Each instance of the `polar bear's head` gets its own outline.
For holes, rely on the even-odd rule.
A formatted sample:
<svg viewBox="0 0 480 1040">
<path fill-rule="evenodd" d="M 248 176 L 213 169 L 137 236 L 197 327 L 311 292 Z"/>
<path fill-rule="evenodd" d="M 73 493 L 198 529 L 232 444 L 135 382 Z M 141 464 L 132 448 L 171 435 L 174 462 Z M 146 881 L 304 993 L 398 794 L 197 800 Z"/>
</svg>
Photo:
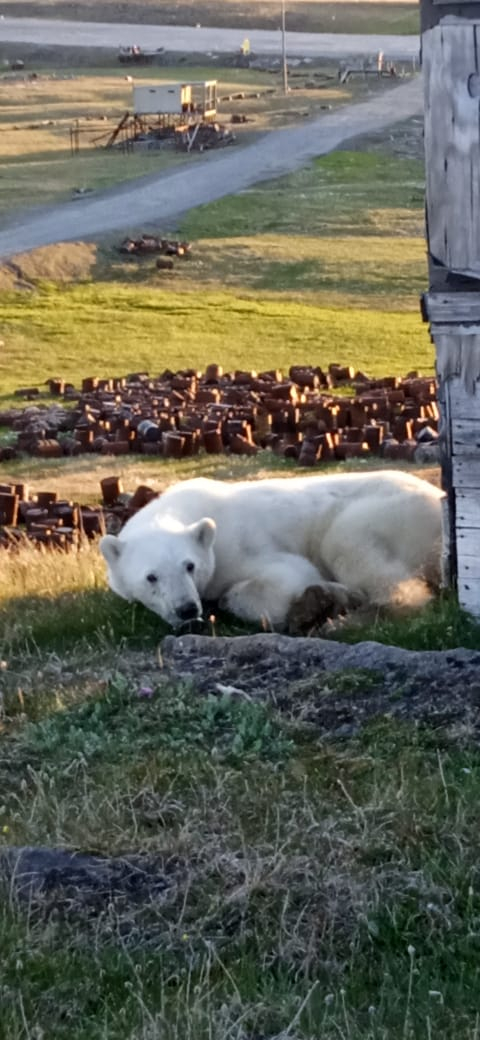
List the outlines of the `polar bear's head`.
<svg viewBox="0 0 480 1040">
<path fill-rule="evenodd" d="M 205 518 L 188 526 L 172 521 L 154 527 L 136 531 L 129 536 L 128 524 L 120 536 L 105 535 L 100 542 L 100 549 L 107 563 L 109 584 L 112 590 L 129 601 L 135 600 L 159 615 L 174 628 L 179 627 L 186 622 L 202 617 L 201 598 L 213 574 L 215 564 L 213 548 L 216 527 L 212 519 Z"/>
</svg>

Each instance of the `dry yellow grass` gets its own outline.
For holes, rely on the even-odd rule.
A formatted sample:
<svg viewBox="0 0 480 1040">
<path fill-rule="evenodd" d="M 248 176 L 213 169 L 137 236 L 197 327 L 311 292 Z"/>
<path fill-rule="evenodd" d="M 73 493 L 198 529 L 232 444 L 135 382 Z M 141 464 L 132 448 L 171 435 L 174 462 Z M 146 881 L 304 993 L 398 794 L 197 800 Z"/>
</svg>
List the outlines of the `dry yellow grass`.
<svg viewBox="0 0 480 1040">
<path fill-rule="evenodd" d="M 124 113 L 133 110 L 132 84 L 128 82 L 124 70 L 56 71 L 52 58 L 51 66 L 39 70 L 38 79 L 28 79 L 24 75 L 0 77 L 0 171 L 2 182 L 0 201 L 0 216 L 10 214 L 11 210 L 46 204 L 70 197 L 73 187 L 87 187 L 100 190 L 145 174 L 155 173 L 181 161 L 193 165 L 198 157 L 167 149 L 124 154 L 116 149 L 106 151 L 104 144 Z M 253 134 L 290 123 L 306 115 L 316 113 L 322 104 L 333 106 L 349 100 L 352 95 L 352 85 L 340 88 L 334 81 L 328 88 L 308 89 L 299 81 L 290 96 L 265 94 L 266 88 L 280 87 L 279 78 L 258 71 L 200 67 L 173 67 L 135 70 L 135 81 L 173 82 L 218 77 L 220 96 L 236 93 L 260 93 L 259 97 L 219 103 L 219 118 L 228 123 L 233 112 L 240 111 L 253 121 L 235 129 L 240 143 L 251 140 Z M 80 129 L 80 151 L 71 156 L 70 129 L 78 122 Z M 361 94 L 363 86 L 357 82 L 353 89 Z"/>
<path fill-rule="evenodd" d="M 125 155 L 94 145 L 94 139 L 112 129 L 122 114 L 131 104 L 131 87 L 120 72 L 110 76 L 76 76 L 27 80 L 0 79 L 0 168 L 2 179 L 0 214 L 9 215 L 12 209 L 45 204 L 71 196 L 72 188 L 87 186 L 98 189 L 157 170 L 180 160 L 180 156 L 169 151 L 145 154 Z M 70 147 L 70 128 L 78 119 L 82 128 L 80 153 L 72 157 Z"/>
</svg>

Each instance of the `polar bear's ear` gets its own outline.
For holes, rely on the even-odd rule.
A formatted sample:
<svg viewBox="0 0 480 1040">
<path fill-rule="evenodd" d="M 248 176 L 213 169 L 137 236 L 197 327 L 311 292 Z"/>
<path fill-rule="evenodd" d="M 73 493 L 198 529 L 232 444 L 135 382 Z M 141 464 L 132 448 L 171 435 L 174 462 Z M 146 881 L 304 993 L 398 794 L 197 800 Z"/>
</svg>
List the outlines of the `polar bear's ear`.
<svg viewBox="0 0 480 1040">
<path fill-rule="evenodd" d="M 110 535 L 106 535 L 99 541 L 99 547 L 102 554 L 109 565 L 113 567 L 119 559 L 123 548 L 123 544 L 116 536 Z"/>
<path fill-rule="evenodd" d="M 213 519 L 206 517 L 195 523 L 190 526 L 190 532 L 199 544 L 204 550 L 208 550 L 214 542 L 216 530 L 216 525 Z"/>
</svg>

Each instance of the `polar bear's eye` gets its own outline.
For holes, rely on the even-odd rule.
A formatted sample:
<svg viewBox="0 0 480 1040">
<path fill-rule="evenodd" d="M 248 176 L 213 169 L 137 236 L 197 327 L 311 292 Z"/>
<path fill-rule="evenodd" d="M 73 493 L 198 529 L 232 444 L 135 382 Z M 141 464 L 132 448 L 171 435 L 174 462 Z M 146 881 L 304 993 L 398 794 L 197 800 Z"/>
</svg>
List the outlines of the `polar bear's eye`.
<svg viewBox="0 0 480 1040">
<path fill-rule="evenodd" d="M 189 573 L 193 573 L 195 566 L 193 562 L 189 561 L 188 561 L 185 566 L 186 566 L 186 571 Z"/>
<path fill-rule="evenodd" d="M 158 581 L 157 577 L 158 576 L 153 573 L 149 573 L 146 577 L 146 579 L 149 583 L 154 584 Z"/>
</svg>

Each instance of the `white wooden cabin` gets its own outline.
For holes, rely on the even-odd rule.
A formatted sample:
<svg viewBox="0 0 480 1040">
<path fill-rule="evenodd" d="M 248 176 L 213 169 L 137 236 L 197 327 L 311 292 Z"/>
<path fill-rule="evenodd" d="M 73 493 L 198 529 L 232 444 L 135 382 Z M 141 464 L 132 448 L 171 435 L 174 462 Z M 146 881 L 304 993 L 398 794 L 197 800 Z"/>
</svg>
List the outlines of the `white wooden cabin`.
<svg viewBox="0 0 480 1040">
<path fill-rule="evenodd" d="M 135 118 L 146 115 L 169 116 L 187 118 L 196 114 L 207 120 L 215 118 L 217 107 L 217 80 L 208 81 L 193 81 L 186 83 L 161 83 L 141 84 L 133 86 L 133 110 Z"/>
</svg>

